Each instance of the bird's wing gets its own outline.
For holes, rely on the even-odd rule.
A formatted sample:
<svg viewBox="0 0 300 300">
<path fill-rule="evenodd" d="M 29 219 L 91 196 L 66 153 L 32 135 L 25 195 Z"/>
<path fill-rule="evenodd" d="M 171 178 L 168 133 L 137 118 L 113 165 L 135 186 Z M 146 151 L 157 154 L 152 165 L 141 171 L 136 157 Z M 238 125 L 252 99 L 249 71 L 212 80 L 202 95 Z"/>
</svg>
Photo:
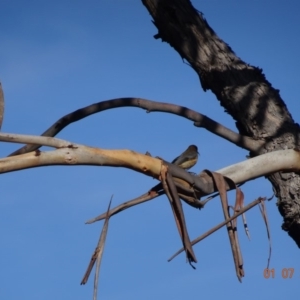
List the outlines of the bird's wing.
<svg viewBox="0 0 300 300">
<path fill-rule="evenodd" d="M 190 158 L 187 156 L 179 155 L 181 156 L 176 157 L 172 162 L 172 164 L 179 165 L 180 165 L 185 162 Z"/>
</svg>

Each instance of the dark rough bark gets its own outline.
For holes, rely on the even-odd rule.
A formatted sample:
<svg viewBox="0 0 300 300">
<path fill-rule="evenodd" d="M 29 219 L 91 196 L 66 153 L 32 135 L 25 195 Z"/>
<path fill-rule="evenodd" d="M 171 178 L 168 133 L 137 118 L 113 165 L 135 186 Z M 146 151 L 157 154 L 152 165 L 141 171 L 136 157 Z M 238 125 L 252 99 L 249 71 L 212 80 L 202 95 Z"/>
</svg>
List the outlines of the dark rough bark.
<svg viewBox="0 0 300 300">
<path fill-rule="evenodd" d="M 255 153 L 249 153 L 253 156 L 277 150 L 299 148 L 300 140 L 300 132 L 299 125 L 295 123 L 285 104 L 281 98 L 278 90 L 274 89 L 266 79 L 260 68 L 249 65 L 236 56 L 230 47 L 220 39 L 210 27 L 200 12 L 194 9 L 189 0 L 141 0 L 151 14 L 158 31 L 154 38 L 159 38 L 168 43 L 180 54 L 182 58 L 189 62 L 200 78 L 201 85 L 204 91 L 211 90 L 216 96 L 220 103 L 235 120 L 237 128 L 241 134 L 263 141 L 263 146 Z M 275 194 L 278 199 L 277 204 L 283 219 L 282 229 L 288 232 L 300 248 L 300 176 L 296 173 L 284 173 L 280 172 L 268 177 L 273 186 Z"/>
</svg>

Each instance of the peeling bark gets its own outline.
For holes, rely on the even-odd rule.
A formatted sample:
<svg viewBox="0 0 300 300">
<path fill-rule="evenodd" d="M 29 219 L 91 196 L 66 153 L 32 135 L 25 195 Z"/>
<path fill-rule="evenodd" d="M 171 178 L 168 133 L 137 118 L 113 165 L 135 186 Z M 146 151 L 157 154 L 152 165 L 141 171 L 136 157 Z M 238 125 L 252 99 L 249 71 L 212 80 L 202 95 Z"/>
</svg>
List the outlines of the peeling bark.
<svg viewBox="0 0 300 300">
<path fill-rule="evenodd" d="M 250 153 L 250 157 L 273 151 L 284 149 L 298 149 L 300 144 L 300 132 L 299 125 L 293 119 L 279 93 L 266 79 L 261 69 L 250 65 L 241 60 L 224 41 L 219 38 L 208 24 L 201 13 L 194 8 L 189 0 L 142 0 L 152 17 L 158 32 L 154 37 L 170 44 L 191 66 L 199 76 L 201 85 L 204 91 L 211 90 L 216 96 L 220 103 L 236 122 L 236 126 L 241 134 L 264 142 L 262 147 L 255 153 Z M 300 178 L 299 173 L 290 172 L 286 173 L 280 172 L 267 177 L 272 184 L 275 194 L 278 199 L 277 203 L 279 211 L 283 217 L 282 229 L 288 233 L 300 248 Z"/>
</svg>

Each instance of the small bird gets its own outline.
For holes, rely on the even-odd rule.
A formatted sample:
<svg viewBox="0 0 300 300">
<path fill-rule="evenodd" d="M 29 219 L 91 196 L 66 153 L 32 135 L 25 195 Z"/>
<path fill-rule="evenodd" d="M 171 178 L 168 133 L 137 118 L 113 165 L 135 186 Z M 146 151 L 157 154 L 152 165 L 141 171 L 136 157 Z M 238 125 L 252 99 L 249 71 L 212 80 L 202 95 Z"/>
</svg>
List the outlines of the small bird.
<svg viewBox="0 0 300 300">
<path fill-rule="evenodd" d="M 199 153 L 198 150 L 197 146 L 193 145 L 190 145 L 181 155 L 175 158 L 172 162 L 172 164 L 174 164 L 182 168 L 187 170 L 194 166 L 197 162 Z"/>
</svg>

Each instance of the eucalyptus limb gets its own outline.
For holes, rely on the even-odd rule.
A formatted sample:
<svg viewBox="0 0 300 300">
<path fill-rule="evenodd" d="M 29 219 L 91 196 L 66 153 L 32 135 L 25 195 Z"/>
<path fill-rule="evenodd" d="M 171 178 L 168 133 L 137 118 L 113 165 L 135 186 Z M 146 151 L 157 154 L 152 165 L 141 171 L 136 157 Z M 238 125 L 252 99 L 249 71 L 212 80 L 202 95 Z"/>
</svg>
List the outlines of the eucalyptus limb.
<svg viewBox="0 0 300 300">
<path fill-rule="evenodd" d="M 161 170 L 162 161 L 156 158 L 129 150 L 108 150 L 81 145 L 66 141 L 45 137 L 39 137 L 2 133 L 0 136 L 0 141 L 6 141 L 18 143 L 24 142 L 29 143 L 33 141 L 42 145 L 51 145 L 59 148 L 51 151 L 37 151 L 15 156 L 0 159 L 0 173 L 4 173 L 23 169 L 49 165 L 90 165 L 119 167 L 128 168 L 152 177 L 159 179 Z M 293 150 L 280 150 L 261 155 L 216 171 L 217 172 L 232 179 L 237 184 L 253 179 L 280 171 L 295 171 L 300 170 L 300 155 L 299 151 Z M 196 176 L 189 173 L 174 164 L 167 163 L 169 171 L 175 182 L 179 180 L 186 188 L 191 190 L 191 195 L 193 195 L 195 189 L 198 198 L 216 191 L 211 177 L 206 174 L 202 173 Z M 231 189 L 227 185 L 225 189 Z"/>
</svg>

